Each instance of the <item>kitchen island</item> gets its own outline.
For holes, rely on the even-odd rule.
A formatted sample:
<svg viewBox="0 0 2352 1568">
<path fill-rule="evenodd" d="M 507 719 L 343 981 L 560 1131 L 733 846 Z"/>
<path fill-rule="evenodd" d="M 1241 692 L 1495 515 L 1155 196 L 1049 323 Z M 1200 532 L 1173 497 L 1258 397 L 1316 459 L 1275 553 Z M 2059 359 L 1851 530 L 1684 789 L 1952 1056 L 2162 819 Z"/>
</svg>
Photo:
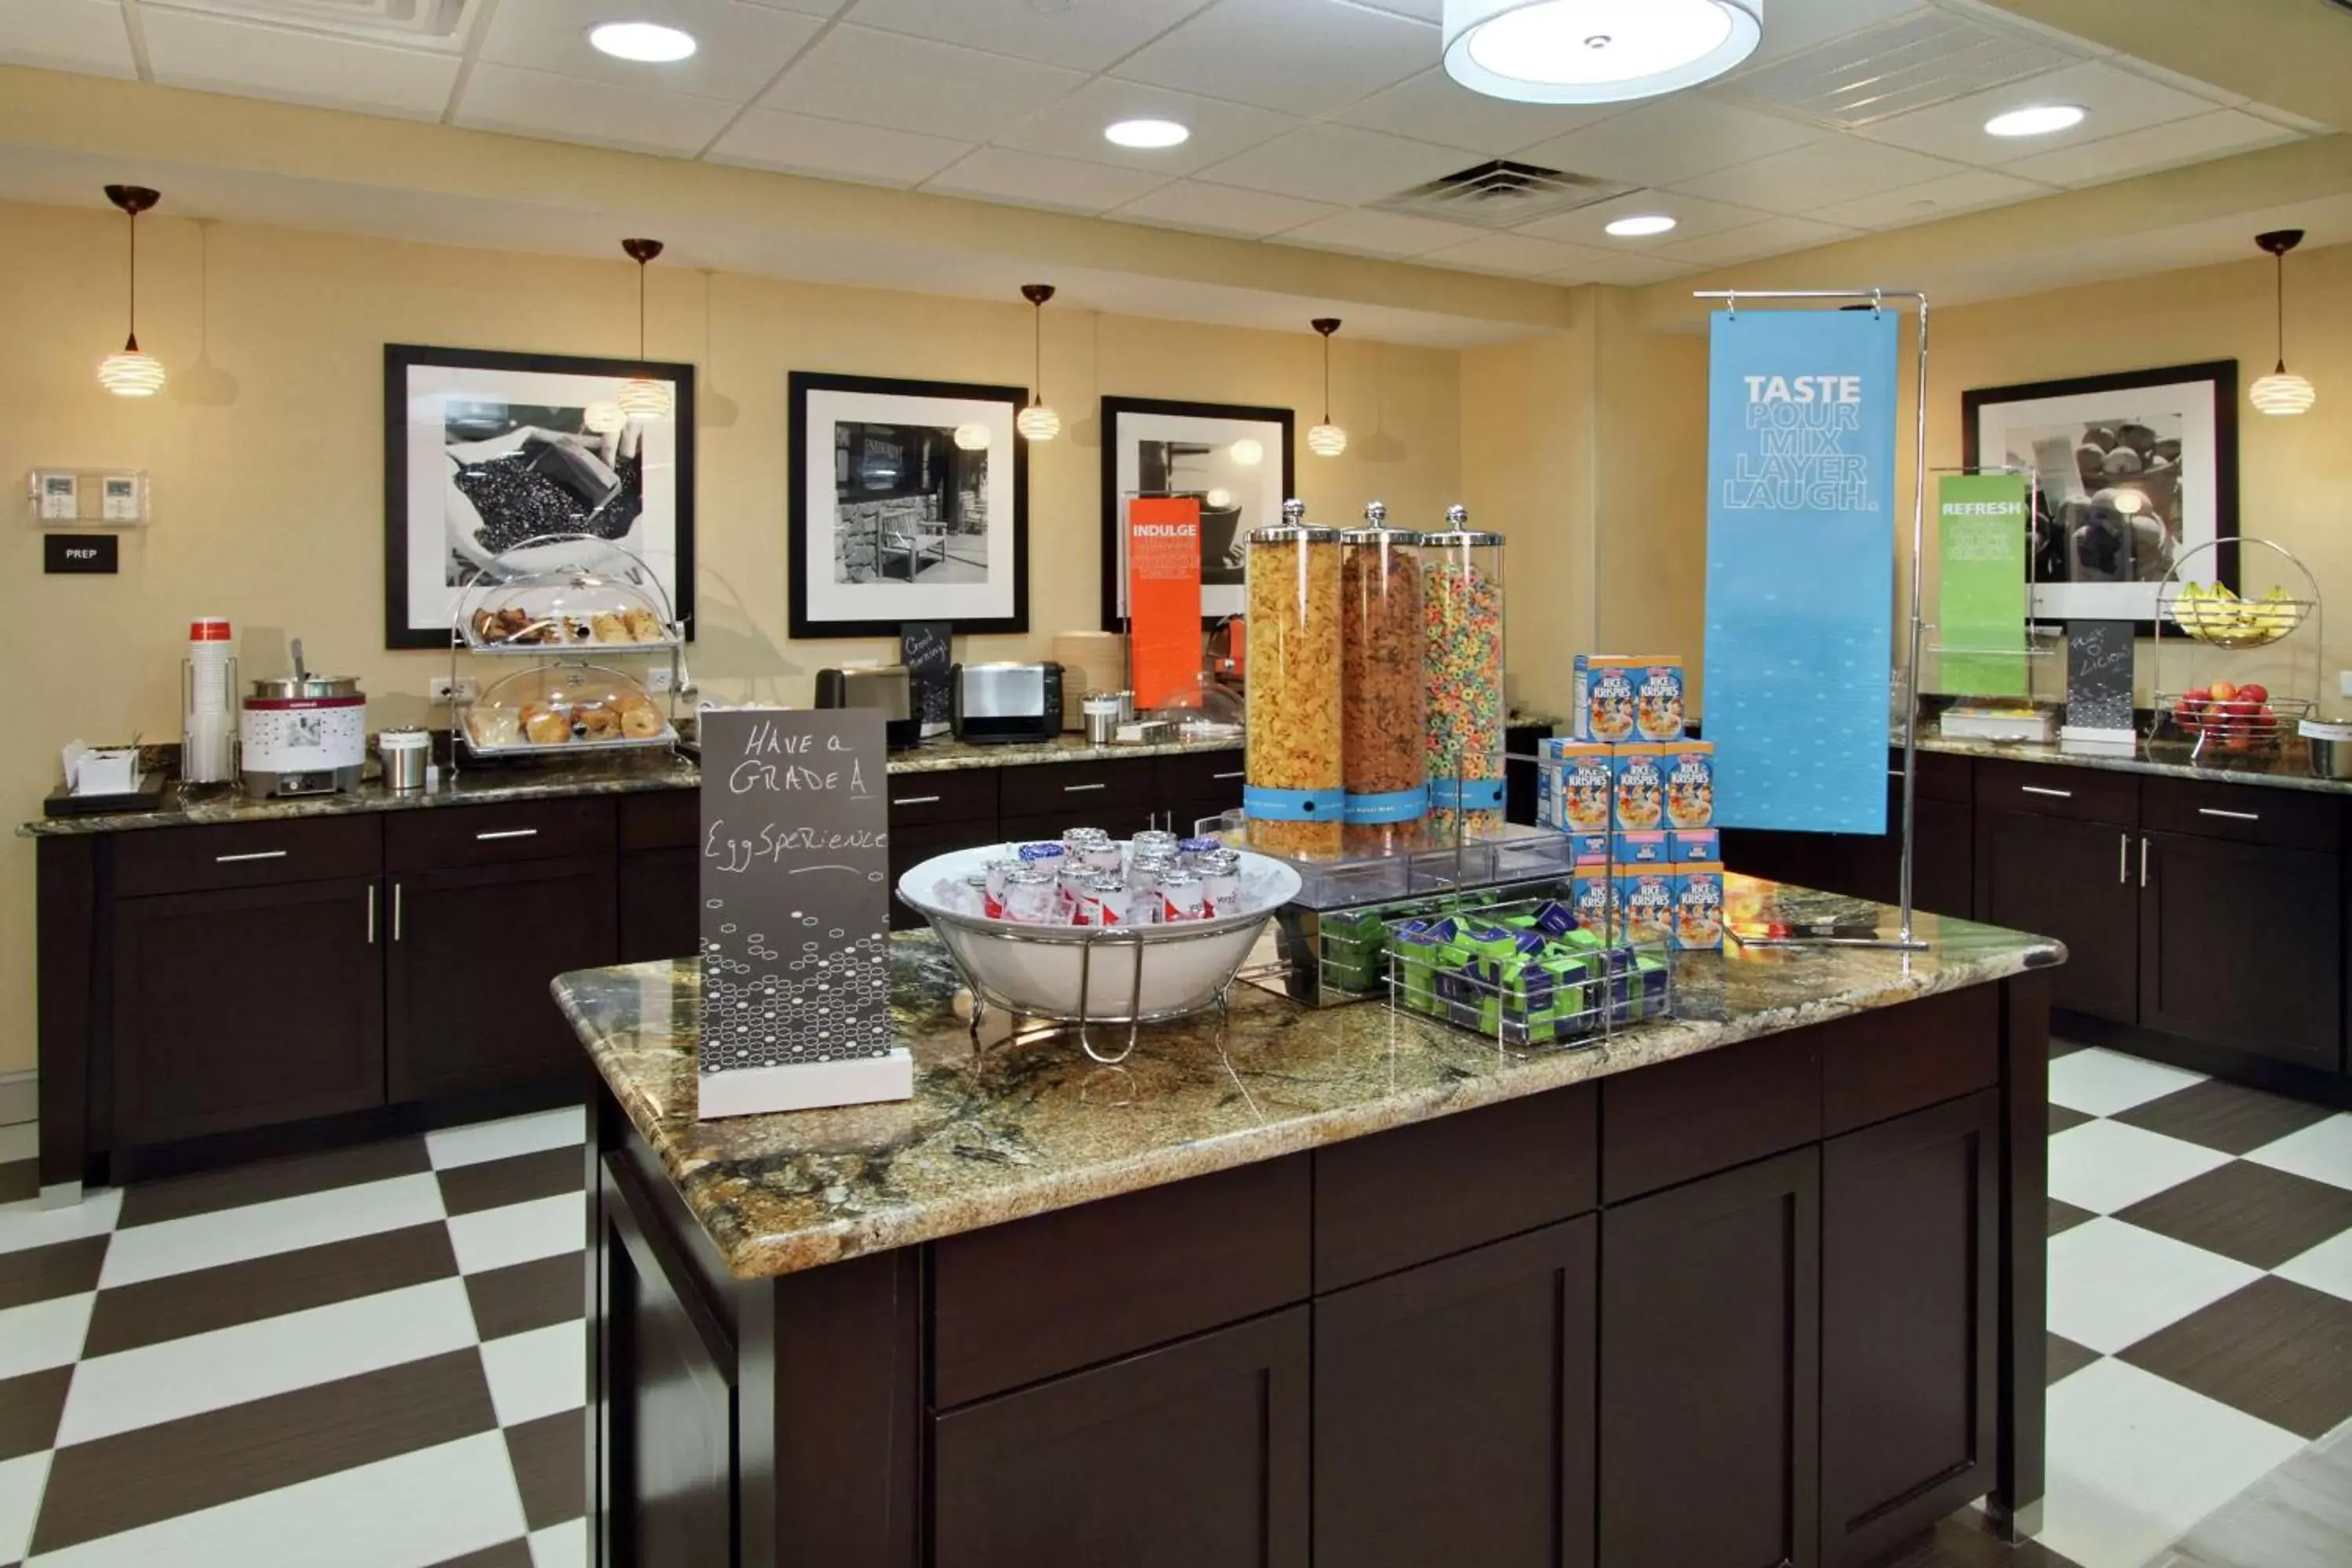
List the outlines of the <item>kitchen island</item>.
<svg viewBox="0 0 2352 1568">
<path fill-rule="evenodd" d="M 1958 921 L 1923 921 L 1928 952 L 1739 951 L 1680 958 L 1676 1016 L 1582 1049 L 1513 1051 L 1374 1004 L 1316 1012 L 1243 986 L 1226 1014 L 1150 1029 L 1124 1067 L 1096 1066 L 1068 1038 L 970 1035 L 950 961 L 927 936 L 893 946 L 893 1018 L 919 1068 L 911 1103 L 709 1122 L 695 1121 L 697 976 L 692 964 L 646 964 L 566 974 L 554 986 L 600 1077 L 590 1152 L 591 1522 L 604 1564 L 1869 1564 L 1979 1495 L 2001 1520 L 2028 1525 L 2041 1493 L 2048 981 L 2056 943 Z"/>
</svg>

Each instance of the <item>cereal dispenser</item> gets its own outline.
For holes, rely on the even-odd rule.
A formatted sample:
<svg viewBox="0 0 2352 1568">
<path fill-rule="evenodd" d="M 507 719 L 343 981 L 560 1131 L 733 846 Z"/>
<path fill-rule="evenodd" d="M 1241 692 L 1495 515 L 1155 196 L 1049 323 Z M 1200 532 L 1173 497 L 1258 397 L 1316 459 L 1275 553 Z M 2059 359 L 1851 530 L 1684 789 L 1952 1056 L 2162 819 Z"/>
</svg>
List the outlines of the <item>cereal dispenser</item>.
<svg viewBox="0 0 2352 1568">
<path fill-rule="evenodd" d="M 1345 794 L 1345 846 L 1349 854 L 1381 853 L 1419 843 L 1428 809 L 1425 724 L 1424 627 L 1418 532 L 1387 527 L 1385 504 L 1376 500 L 1365 507 L 1366 526 L 1339 533 L 1342 656 L 1342 757 Z"/>
<path fill-rule="evenodd" d="M 1284 522 L 1250 532 L 1246 564 L 1247 710 L 1244 807 L 1251 847 L 1278 855 L 1337 856 L 1342 846 L 1346 798 L 1342 765 L 1340 535 L 1333 529 L 1306 524 L 1303 503 L 1294 499 L 1283 504 Z"/>
<path fill-rule="evenodd" d="M 1470 837 L 1492 832 L 1503 826 L 1505 804 L 1503 656 L 1502 534 L 1469 531 L 1467 509 L 1457 505 L 1447 510 L 1447 530 L 1424 535 L 1421 552 L 1425 626 L 1427 769 L 1432 804 L 1430 825 L 1436 833 L 1449 837 L 1457 826 Z"/>
</svg>

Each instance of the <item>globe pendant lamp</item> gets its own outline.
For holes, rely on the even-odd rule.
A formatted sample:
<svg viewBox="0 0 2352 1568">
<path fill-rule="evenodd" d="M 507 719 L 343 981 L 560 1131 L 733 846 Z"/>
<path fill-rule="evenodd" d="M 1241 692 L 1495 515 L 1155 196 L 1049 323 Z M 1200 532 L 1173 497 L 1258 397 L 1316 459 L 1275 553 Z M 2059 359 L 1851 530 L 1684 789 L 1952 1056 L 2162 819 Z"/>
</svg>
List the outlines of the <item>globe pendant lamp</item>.
<svg viewBox="0 0 2352 1568">
<path fill-rule="evenodd" d="M 1022 286 L 1022 296 L 1033 305 L 1033 390 L 1030 403 L 1018 413 L 1015 427 L 1022 437 L 1034 443 L 1051 441 L 1062 429 L 1059 416 L 1042 400 L 1042 307 L 1056 293 L 1054 285 L 1032 284 Z"/>
<path fill-rule="evenodd" d="M 1336 458 L 1345 451 L 1348 442 L 1347 433 L 1329 420 L 1329 340 L 1342 324 L 1339 318 L 1317 318 L 1309 324 L 1323 339 L 1324 413 L 1322 421 L 1310 429 L 1306 439 L 1310 452 L 1318 457 Z"/>
<path fill-rule="evenodd" d="M 2286 370 L 2284 361 L 2284 257 L 2305 237 L 2303 230 L 2269 231 L 2256 237 L 2257 247 L 2275 258 L 2278 356 L 2274 371 L 2257 379 L 2249 390 L 2250 400 L 2258 411 L 2270 416 L 2296 416 L 2306 412 L 2315 404 L 2315 390 L 2308 379 Z"/>
<path fill-rule="evenodd" d="M 1705 82 L 1737 67 L 1755 50 L 1761 37 L 1763 0 L 1444 0 L 1441 36 L 1444 68 L 1453 79 L 1477 92 L 1509 100 L 1543 103 L 1606 103 L 1654 97 Z"/>
<path fill-rule="evenodd" d="M 674 415 L 675 394 L 668 382 L 640 376 L 624 382 L 614 400 L 622 416 L 628 420 L 666 421 Z M 625 253 L 639 265 L 639 363 L 646 363 L 646 265 L 663 252 L 664 244 L 656 239 L 625 238 L 621 243 Z"/>
<path fill-rule="evenodd" d="M 129 220 L 130 302 L 128 336 L 122 351 L 105 356 L 98 368 L 98 380 L 108 392 L 122 397 L 151 397 L 161 392 L 165 384 L 165 371 L 160 361 L 140 350 L 135 331 L 136 274 L 136 216 L 158 204 L 161 195 L 152 188 L 110 184 L 103 188 L 110 201 L 127 215 Z"/>
</svg>

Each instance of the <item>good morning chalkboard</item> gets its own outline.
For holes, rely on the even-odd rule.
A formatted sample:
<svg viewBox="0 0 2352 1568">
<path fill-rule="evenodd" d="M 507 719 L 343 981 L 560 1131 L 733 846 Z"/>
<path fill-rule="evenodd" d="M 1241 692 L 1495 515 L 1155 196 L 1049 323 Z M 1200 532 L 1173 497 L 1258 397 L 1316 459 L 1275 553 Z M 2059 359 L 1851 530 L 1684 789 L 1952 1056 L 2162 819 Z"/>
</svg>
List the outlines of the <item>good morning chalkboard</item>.
<svg viewBox="0 0 2352 1568">
<path fill-rule="evenodd" d="M 884 714 L 874 709 L 705 709 L 701 714 L 700 1111 L 706 1118 L 890 1098 L 899 1074 L 859 1072 L 860 1066 L 906 1060 L 894 1047 L 887 1007 L 887 833 Z"/>
</svg>

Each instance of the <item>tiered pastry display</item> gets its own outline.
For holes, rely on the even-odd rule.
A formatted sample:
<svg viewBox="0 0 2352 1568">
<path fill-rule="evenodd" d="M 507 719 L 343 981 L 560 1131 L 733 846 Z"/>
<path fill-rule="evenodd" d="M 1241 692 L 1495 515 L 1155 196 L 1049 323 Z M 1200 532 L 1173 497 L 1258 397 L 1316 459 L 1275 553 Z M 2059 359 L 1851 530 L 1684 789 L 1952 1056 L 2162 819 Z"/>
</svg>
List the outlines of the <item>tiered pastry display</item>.
<svg viewBox="0 0 2352 1568">
<path fill-rule="evenodd" d="M 602 541 L 582 539 L 574 560 L 549 566 L 547 541 L 533 545 L 531 569 L 504 572 L 502 556 L 461 593 L 453 632 L 453 689 L 459 656 L 528 657 L 541 662 L 498 679 L 457 715 L 457 730 L 473 757 L 552 755 L 595 749 L 673 744 L 677 738 L 671 711 L 647 691 L 645 681 L 597 660 L 626 656 L 654 656 L 668 659 L 671 693 L 684 682 L 678 660 L 683 630 L 672 618 L 666 595 L 653 573 L 636 556 Z"/>
</svg>

